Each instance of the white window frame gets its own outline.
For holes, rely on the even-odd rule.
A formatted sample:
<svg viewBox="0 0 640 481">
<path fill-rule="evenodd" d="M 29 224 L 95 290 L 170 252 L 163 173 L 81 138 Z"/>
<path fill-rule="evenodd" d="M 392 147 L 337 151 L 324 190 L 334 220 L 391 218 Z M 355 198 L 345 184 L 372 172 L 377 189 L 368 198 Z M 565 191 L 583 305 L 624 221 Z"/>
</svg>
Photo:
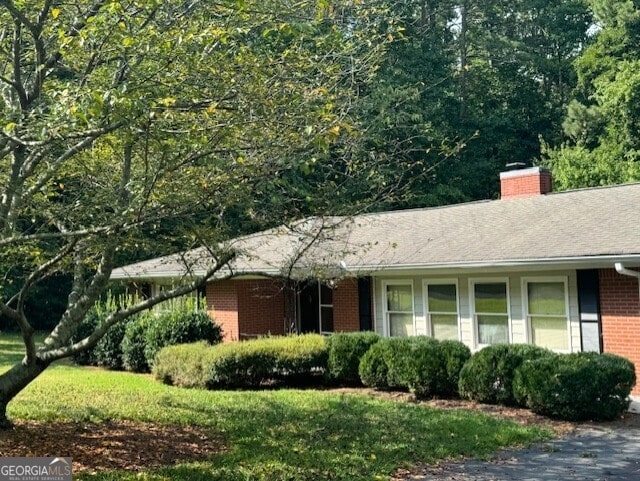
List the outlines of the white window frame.
<svg viewBox="0 0 640 481">
<path fill-rule="evenodd" d="M 563 282 L 564 286 L 565 307 L 567 323 L 567 334 L 568 344 L 566 350 L 554 350 L 554 352 L 563 353 L 571 353 L 572 339 L 571 320 L 569 299 L 568 284 L 568 276 L 528 276 L 521 279 L 522 304 L 523 318 L 526 324 L 526 329 L 527 343 L 533 344 L 533 335 L 528 308 L 528 283 Z M 548 316 L 551 317 L 561 317 L 559 316 Z"/>
<path fill-rule="evenodd" d="M 390 332 L 389 313 L 407 314 L 409 312 L 399 311 L 388 311 L 387 286 L 397 285 L 410 286 L 411 288 L 412 307 L 413 329 L 413 333 L 410 333 L 410 337 L 416 335 L 416 326 L 415 303 L 414 283 L 412 279 L 395 279 L 391 280 L 382 280 L 383 318 L 383 333 L 384 337 L 390 337 Z"/>
<path fill-rule="evenodd" d="M 322 307 L 326 308 L 330 307 L 332 310 L 332 317 L 334 313 L 335 315 L 333 300 L 334 290 L 330 285 L 325 284 L 326 287 L 331 290 L 332 304 L 322 304 L 322 282 L 318 281 L 317 283 L 318 293 L 318 329 L 320 334 L 327 335 L 333 334 L 336 330 L 330 331 L 323 330 L 322 313 Z M 335 317 L 332 321 L 335 322 Z"/>
<path fill-rule="evenodd" d="M 494 278 L 488 277 L 486 278 L 469 278 L 469 299 L 470 303 L 469 308 L 473 326 L 473 341 L 475 349 L 481 349 L 490 345 L 488 344 L 481 344 L 479 341 L 479 328 L 477 318 L 477 314 L 482 314 L 495 315 L 495 313 L 478 313 L 475 309 L 475 284 L 487 284 L 504 283 L 506 287 L 507 315 L 508 319 L 508 323 L 507 327 L 508 331 L 508 343 L 513 344 L 511 305 L 509 277 L 496 277 Z"/>
<path fill-rule="evenodd" d="M 431 312 L 429 307 L 428 292 L 428 287 L 431 285 L 455 285 L 456 293 L 456 309 L 458 340 L 461 340 L 462 336 L 461 329 L 461 318 L 460 314 L 461 310 L 460 299 L 460 292 L 457 278 L 446 278 L 441 279 L 424 279 L 422 283 L 423 297 L 423 304 L 425 316 L 425 331 L 430 337 L 434 337 L 433 328 L 431 321 L 431 314 L 443 314 L 450 315 L 453 313 L 435 312 Z"/>
</svg>

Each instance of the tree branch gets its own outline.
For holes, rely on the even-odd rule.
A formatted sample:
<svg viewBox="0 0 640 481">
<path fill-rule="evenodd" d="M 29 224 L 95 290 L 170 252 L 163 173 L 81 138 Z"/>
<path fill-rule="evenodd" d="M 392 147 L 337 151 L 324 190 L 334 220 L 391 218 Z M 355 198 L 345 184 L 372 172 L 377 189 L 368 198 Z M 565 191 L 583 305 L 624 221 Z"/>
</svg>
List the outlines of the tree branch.
<svg viewBox="0 0 640 481">
<path fill-rule="evenodd" d="M 115 312 L 109 315 L 101 325 L 89 336 L 69 346 L 64 346 L 47 350 L 43 349 L 38 354 L 38 358 L 43 362 L 48 363 L 76 354 L 92 347 L 104 336 L 110 327 L 126 318 L 143 311 L 147 310 L 164 301 L 184 295 L 197 289 L 202 286 L 223 267 L 229 263 L 234 257 L 235 253 L 224 253 L 204 275 L 183 286 L 178 287 L 168 291 L 164 291 L 155 296 L 149 298 L 134 305 Z"/>
</svg>

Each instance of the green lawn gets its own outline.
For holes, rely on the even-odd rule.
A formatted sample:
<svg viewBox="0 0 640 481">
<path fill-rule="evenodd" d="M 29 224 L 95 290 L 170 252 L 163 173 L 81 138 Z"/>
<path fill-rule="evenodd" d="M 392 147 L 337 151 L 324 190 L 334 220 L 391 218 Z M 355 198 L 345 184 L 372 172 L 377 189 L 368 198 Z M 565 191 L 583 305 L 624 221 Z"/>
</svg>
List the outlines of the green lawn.
<svg viewBox="0 0 640 481">
<path fill-rule="evenodd" d="M 461 411 L 442 411 L 419 405 L 375 399 L 366 396 L 304 390 L 214 392 L 167 387 L 146 376 L 77 367 L 64 363 L 49 369 L 10 404 L 9 414 L 12 419 L 89 421 L 120 420 L 149 421 L 168 424 L 189 424 L 204 427 L 221 436 L 228 450 L 204 462 L 178 465 L 140 475 L 120 472 L 79 475 L 75 479 L 120 480 L 269 480 L 349 480 L 386 479 L 399 467 L 463 456 L 485 456 L 503 446 L 525 444 L 551 436 L 550 432 L 537 427 L 521 426 L 480 414 Z M 0 339 L 0 372 L 21 356 L 17 338 L 2 335 Z"/>
</svg>

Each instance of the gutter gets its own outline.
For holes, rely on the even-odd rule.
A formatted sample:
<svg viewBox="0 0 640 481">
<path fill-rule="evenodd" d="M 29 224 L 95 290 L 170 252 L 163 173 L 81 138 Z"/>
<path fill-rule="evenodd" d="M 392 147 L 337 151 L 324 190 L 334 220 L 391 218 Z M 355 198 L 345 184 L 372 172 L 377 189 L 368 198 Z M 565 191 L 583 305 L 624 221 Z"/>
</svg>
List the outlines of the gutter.
<svg viewBox="0 0 640 481">
<path fill-rule="evenodd" d="M 640 272 L 632 270 L 629 269 L 624 267 L 623 263 L 619 262 L 615 263 L 615 270 L 619 273 L 619 274 L 627 276 L 634 277 L 638 279 L 639 289 L 639 297 L 640 295 Z"/>
</svg>

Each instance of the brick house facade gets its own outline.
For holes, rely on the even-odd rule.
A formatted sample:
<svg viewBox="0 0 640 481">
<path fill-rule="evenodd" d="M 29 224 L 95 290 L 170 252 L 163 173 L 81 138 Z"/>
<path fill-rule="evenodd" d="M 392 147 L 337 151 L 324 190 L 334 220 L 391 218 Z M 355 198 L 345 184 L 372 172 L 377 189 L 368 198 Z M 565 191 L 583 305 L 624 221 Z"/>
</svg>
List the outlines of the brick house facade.
<svg viewBox="0 0 640 481">
<path fill-rule="evenodd" d="M 603 346 L 604 352 L 613 353 L 627 358 L 635 364 L 637 372 L 640 367 L 640 300 L 638 279 L 633 277 L 620 275 L 613 269 L 601 269 L 599 273 L 600 283 L 600 306 Z M 637 384 L 633 391 L 633 395 L 640 395 L 640 385 Z"/>
<path fill-rule="evenodd" d="M 474 351 L 496 342 L 532 343 L 561 352 L 602 351 L 621 355 L 634 362 L 640 379 L 640 234 L 634 221 L 640 205 L 640 183 L 553 193 L 550 171 L 535 167 L 500 174 L 502 200 L 483 201 L 433 208 L 366 214 L 353 219 L 305 219 L 292 229 L 285 226 L 231 241 L 239 254 L 232 263 L 233 279 L 210 281 L 206 287 L 207 311 L 223 328 L 225 342 L 292 331 L 321 333 L 373 330 L 384 336 L 424 335 L 462 341 Z M 142 279 L 161 285 L 185 277 L 184 254 L 155 259 L 114 270 L 113 279 Z M 285 289 L 278 277 L 293 252 L 305 253 L 296 258 L 305 273 L 319 261 L 325 272 L 339 274 L 315 283 L 293 283 L 297 289 Z M 209 255 L 205 249 L 187 252 L 194 260 L 189 272 L 202 272 Z M 308 239 L 327 238 L 309 247 L 304 236 L 308 230 Z M 314 229 L 328 226 L 328 235 L 323 237 Z M 633 394 L 640 397 L 640 386 L 636 387 Z"/>
<path fill-rule="evenodd" d="M 282 282 L 274 279 L 232 280 L 214 281 L 207 284 L 206 290 L 207 312 L 222 328 L 224 342 L 246 339 L 268 335 L 283 335 L 287 331 L 286 327 L 291 322 L 287 318 L 285 306 L 285 297 L 296 295 L 285 290 Z M 358 284 L 357 279 L 346 279 L 337 283 L 333 289 L 333 332 L 351 332 L 360 330 L 360 314 Z"/>
</svg>

